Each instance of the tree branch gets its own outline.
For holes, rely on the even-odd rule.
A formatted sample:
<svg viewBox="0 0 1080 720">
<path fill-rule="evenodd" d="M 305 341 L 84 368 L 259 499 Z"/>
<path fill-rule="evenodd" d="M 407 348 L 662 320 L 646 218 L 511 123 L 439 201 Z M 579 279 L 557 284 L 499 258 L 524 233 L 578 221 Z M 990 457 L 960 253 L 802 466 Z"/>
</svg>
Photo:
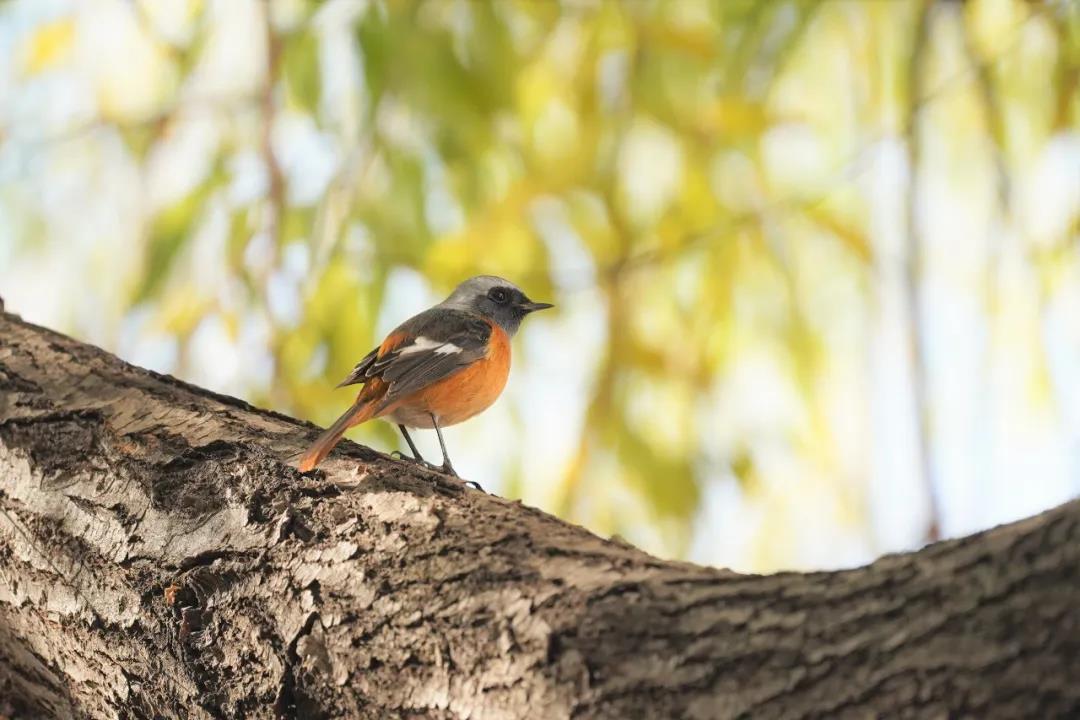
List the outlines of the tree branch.
<svg viewBox="0 0 1080 720">
<path fill-rule="evenodd" d="M 173 718 L 268 717 L 600 718 L 869 716 L 895 713 L 921 716 L 1064 717 L 1080 709 L 1080 504 L 1072 503 L 1030 520 L 846 572 L 749 576 L 656 559 L 511 501 L 465 489 L 460 483 L 347 442 L 327 460 L 325 473 L 302 477 L 288 463 L 315 435 L 318 428 L 123 363 L 105 352 L 2 314 L 0 334 L 0 692 L 15 716 Z"/>
</svg>

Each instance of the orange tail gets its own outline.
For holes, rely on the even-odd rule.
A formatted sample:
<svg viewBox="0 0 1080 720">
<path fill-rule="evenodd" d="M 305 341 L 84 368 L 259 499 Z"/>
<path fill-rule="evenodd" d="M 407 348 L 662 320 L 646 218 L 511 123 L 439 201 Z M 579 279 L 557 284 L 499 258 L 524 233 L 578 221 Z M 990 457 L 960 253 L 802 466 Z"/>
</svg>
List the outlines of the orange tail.
<svg viewBox="0 0 1080 720">
<path fill-rule="evenodd" d="M 356 403 L 352 406 L 327 429 L 323 432 L 303 455 L 299 461 L 298 468 L 301 472 L 306 472 L 316 467 L 329 453 L 348 429 L 371 418 L 374 413 L 376 403 L 358 398 Z"/>
</svg>

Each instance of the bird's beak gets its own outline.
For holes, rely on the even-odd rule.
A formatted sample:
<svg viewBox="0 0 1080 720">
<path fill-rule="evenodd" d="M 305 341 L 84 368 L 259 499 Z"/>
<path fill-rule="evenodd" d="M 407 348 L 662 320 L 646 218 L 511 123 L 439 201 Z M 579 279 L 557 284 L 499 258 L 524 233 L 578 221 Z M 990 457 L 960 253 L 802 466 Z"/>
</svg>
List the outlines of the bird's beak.
<svg viewBox="0 0 1080 720">
<path fill-rule="evenodd" d="M 529 302 L 521 303 L 518 307 L 526 313 L 530 313 L 541 310 L 551 308 L 554 306 L 550 303 L 543 303 L 533 302 Z"/>
</svg>

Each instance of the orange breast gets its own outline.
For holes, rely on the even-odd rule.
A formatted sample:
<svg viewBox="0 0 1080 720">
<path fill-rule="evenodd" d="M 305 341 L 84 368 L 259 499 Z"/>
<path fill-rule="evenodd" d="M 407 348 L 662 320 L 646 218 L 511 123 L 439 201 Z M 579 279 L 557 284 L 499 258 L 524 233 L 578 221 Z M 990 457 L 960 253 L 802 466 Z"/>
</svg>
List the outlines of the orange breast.
<svg viewBox="0 0 1080 720">
<path fill-rule="evenodd" d="M 486 357 L 476 361 L 456 374 L 435 383 L 414 394 L 395 408 L 394 414 L 404 418 L 433 413 L 439 420 L 440 427 L 459 423 L 485 410 L 498 398 L 504 388 L 508 378 L 511 357 L 510 342 L 507 334 L 497 325 L 493 324 Z M 408 424 L 420 427 L 430 427 L 430 420 L 424 423 L 416 422 Z"/>
</svg>

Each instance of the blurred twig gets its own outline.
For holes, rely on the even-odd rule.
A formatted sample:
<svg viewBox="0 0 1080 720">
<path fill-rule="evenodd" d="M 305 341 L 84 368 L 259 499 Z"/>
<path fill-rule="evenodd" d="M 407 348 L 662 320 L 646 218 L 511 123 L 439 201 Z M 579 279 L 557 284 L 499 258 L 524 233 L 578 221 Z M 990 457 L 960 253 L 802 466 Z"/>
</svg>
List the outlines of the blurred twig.
<svg viewBox="0 0 1080 720">
<path fill-rule="evenodd" d="M 999 204 L 1002 224 L 1007 224 L 1011 221 L 1012 205 L 1012 189 L 1006 154 L 1006 132 L 1003 113 L 999 105 L 992 74 L 992 65 L 978 62 L 978 56 L 970 30 L 965 27 L 961 18 L 963 45 L 969 63 L 975 70 L 975 89 L 982 105 L 993 150 L 992 157 L 994 166 L 996 199 Z M 996 294 L 997 270 L 1001 249 L 996 242 L 991 249 L 990 271 L 988 281 L 987 300 L 990 304 Z"/>
<path fill-rule="evenodd" d="M 264 221 L 264 226 L 273 261 L 262 269 L 264 274 L 259 280 L 264 292 L 269 278 L 269 272 L 280 264 L 281 237 L 287 201 L 284 175 L 273 148 L 273 136 L 276 104 L 275 104 L 283 43 L 283 38 L 275 31 L 271 6 L 268 2 L 263 4 L 263 13 L 266 53 L 266 75 L 261 98 L 262 119 L 263 123 L 260 151 L 268 176 L 268 183 Z M 285 381 L 281 359 L 282 335 L 273 315 L 264 302 L 261 309 L 265 313 L 271 336 L 269 340 L 274 358 L 273 367 L 273 377 L 268 392 L 273 403 L 278 407 L 284 407 L 286 398 L 283 393 Z"/>
<path fill-rule="evenodd" d="M 66 128 L 57 132 L 36 137 L 20 135 L 7 128 L 0 127 L 0 141 L 7 143 L 17 142 L 25 149 L 34 151 L 43 149 L 49 146 L 77 140 L 85 136 L 104 129 L 115 129 L 121 131 L 132 131 L 152 127 L 164 133 L 172 120 L 183 112 L 195 108 L 203 108 L 222 111 L 244 109 L 262 100 L 262 94 L 250 95 L 246 94 L 226 95 L 207 94 L 175 100 L 157 112 L 136 120 L 121 121 L 98 117 L 93 120 Z"/>
<path fill-rule="evenodd" d="M 931 411 L 927 383 L 925 326 L 922 319 L 921 296 L 922 247 L 919 220 L 918 176 L 922 157 L 918 98 L 922 97 L 924 60 L 927 52 L 933 4 L 928 0 L 923 0 L 916 18 L 908 74 L 909 93 L 913 101 L 908 115 L 906 128 L 908 159 L 909 183 L 907 202 L 907 237 L 903 288 L 909 326 L 908 333 L 912 391 L 915 405 L 914 420 L 916 432 L 919 468 L 927 499 L 929 516 L 925 536 L 926 542 L 935 542 L 941 538 L 941 522 L 932 449 L 932 440 L 929 429 Z"/>
<path fill-rule="evenodd" d="M 977 50 L 972 32 L 965 24 L 961 12 L 959 22 L 961 28 L 963 47 L 969 65 L 975 68 L 975 88 L 986 122 L 994 169 L 995 199 L 999 209 L 998 220 L 1004 228 L 1012 222 L 1012 189 L 1006 154 L 1006 134 L 1003 111 L 998 102 L 991 66 L 979 63 Z M 988 310 L 986 351 L 981 354 L 978 382 L 983 386 L 979 401 L 984 409 L 993 407 L 994 386 L 992 376 L 997 354 L 997 324 L 994 317 L 999 306 L 1002 248 L 1002 232 L 987 233 L 987 256 L 984 285 L 984 303 Z M 986 413 L 980 413 L 980 417 L 987 417 Z"/>
<path fill-rule="evenodd" d="M 276 255 L 279 246 L 281 226 L 285 208 L 285 185 L 282 171 L 273 149 L 273 134 L 275 114 L 275 97 L 282 45 L 282 39 L 274 30 L 270 7 L 265 7 L 266 78 L 260 100 L 263 117 L 263 128 L 260 150 L 269 177 L 268 202 L 268 209 L 265 226 Z"/>
</svg>

